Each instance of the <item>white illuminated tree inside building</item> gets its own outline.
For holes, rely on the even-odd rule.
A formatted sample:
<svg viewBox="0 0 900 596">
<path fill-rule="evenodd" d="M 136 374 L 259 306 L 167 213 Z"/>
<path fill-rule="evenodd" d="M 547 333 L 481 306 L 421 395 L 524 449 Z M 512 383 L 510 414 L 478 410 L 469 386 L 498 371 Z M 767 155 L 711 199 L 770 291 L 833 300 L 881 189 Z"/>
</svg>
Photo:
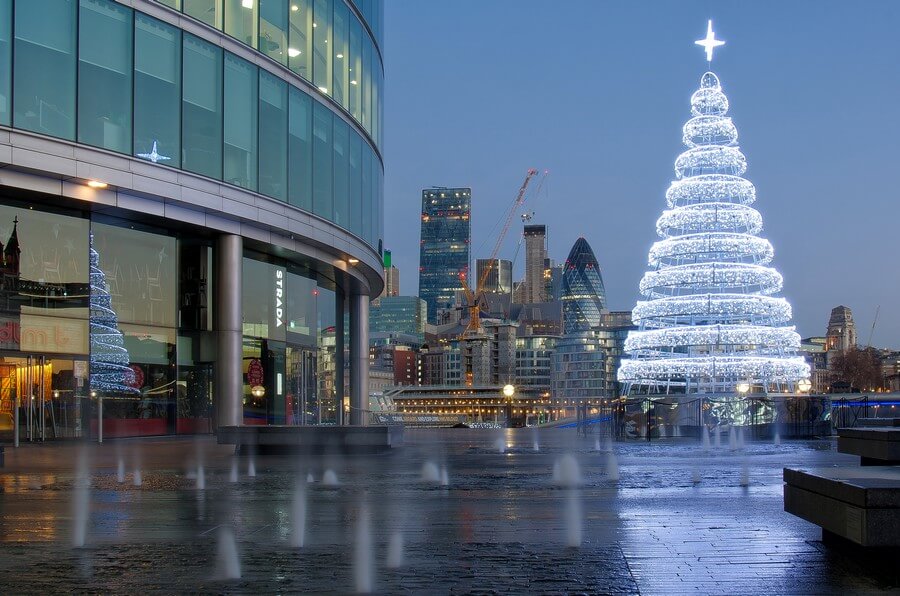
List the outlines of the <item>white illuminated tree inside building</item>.
<svg viewBox="0 0 900 596">
<path fill-rule="evenodd" d="M 632 319 L 639 329 L 630 333 L 625 343 L 625 358 L 617 376 L 630 393 L 733 393 L 736 389 L 753 392 L 793 391 L 798 380 L 809 378 L 809 367 L 797 353 L 801 339 L 790 324 L 791 307 L 785 299 L 775 296 L 782 290 L 782 276 L 770 266 L 774 252 L 769 241 L 759 236 L 763 226 L 761 214 L 751 206 L 757 198 L 753 184 L 743 177 L 748 165 L 737 143 L 738 133 L 728 113 L 729 103 L 714 72 L 702 75 L 699 88 L 691 97 L 692 118 L 683 126 L 683 141 L 687 148 L 675 161 L 675 178 L 666 194 L 667 208 L 657 222 L 657 234 L 662 238 L 649 249 L 649 269 L 639 284 L 645 300 L 637 302 Z"/>
<path fill-rule="evenodd" d="M 130 368 L 129 354 L 125 347 L 123 334 L 118 328 L 117 316 L 111 305 L 111 297 L 105 275 L 99 265 L 99 255 L 93 245 L 93 234 L 90 239 L 89 260 L 90 305 L 89 316 L 90 360 L 90 390 L 107 394 L 136 393 L 135 389 L 129 385 L 135 372 Z"/>
</svg>

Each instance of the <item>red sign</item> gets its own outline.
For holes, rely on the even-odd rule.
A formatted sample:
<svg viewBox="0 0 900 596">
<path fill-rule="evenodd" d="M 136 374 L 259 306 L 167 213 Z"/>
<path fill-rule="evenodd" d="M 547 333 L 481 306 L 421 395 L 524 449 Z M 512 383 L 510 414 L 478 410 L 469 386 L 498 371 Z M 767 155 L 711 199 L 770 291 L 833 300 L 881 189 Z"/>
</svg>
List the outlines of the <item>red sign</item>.
<svg viewBox="0 0 900 596">
<path fill-rule="evenodd" d="M 143 386 L 145 379 L 145 375 L 141 367 L 136 364 L 132 364 L 130 367 L 132 374 L 126 376 L 126 381 L 131 388 L 139 389 Z"/>
<path fill-rule="evenodd" d="M 248 367 L 247 377 L 248 383 L 251 387 L 254 386 L 262 385 L 264 381 L 264 372 L 263 367 L 259 359 L 253 358 Z"/>
</svg>

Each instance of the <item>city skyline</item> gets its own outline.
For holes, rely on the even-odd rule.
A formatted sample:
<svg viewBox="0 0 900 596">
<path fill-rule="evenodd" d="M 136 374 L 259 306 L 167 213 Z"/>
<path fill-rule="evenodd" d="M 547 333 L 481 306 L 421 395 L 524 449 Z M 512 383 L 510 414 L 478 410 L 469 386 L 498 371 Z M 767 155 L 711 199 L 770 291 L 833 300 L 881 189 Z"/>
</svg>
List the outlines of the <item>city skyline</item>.
<svg viewBox="0 0 900 596">
<path fill-rule="evenodd" d="M 527 202 L 523 210 L 536 212 L 532 223 L 548 225 L 549 257 L 560 263 L 576 238 L 583 235 L 593 246 L 602 270 L 611 310 L 629 309 L 638 297 L 637 289 L 671 172 L 671 155 L 678 151 L 682 110 L 697 78 L 707 67 L 704 51 L 692 43 L 704 35 L 708 18 L 713 18 L 717 37 L 729 43 L 715 52 L 713 67 L 727 82 L 742 149 L 753 156 L 748 173 L 759 189 L 759 207 L 785 281 L 784 295 L 794 306 L 794 321 L 801 336 L 823 335 L 829 310 L 838 303 L 853 308 L 865 346 L 878 304 L 882 306 L 871 344 L 894 346 L 900 333 L 900 312 L 888 306 L 900 287 L 900 278 L 890 273 L 891 223 L 896 207 L 883 197 L 900 118 L 896 100 L 900 86 L 885 75 L 900 52 L 890 33 L 900 21 L 897 8 L 885 2 L 868 4 L 865 15 L 837 2 L 813 14 L 794 4 L 779 8 L 779 19 L 771 19 L 770 2 L 745 6 L 693 3 L 680 6 L 574 3 L 555 13 L 538 4 L 520 3 L 521 10 L 504 11 L 504 3 L 482 7 L 479 20 L 466 19 L 467 10 L 399 2 L 386 6 L 392 43 L 387 52 L 391 72 L 386 115 L 392 133 L 386 145 L 386 241 L 399 267 L 415 275 L 419 192 L 430 185 L 470 185 L 476 198 L 472 205 L 472 258 L 488 256 L 491 230 L 526 167 L 551 170 L 543 192 Z M 846 117 L 862 78 L 878 107 L 878 127 L 863 126 Z M 438 95 L 409 93 L 411 85 L 426 88 L 437 79 L 461 82 Z M 463 28 L 472 42 L 446 49 L 443 32 Z M 513 257 L 522 229 L 506 240 L 500 258 Z M 500 29 L 508 33 L 502 46 L 487 45 Z M 524 258 L 520 249 L 513 276 L 521 280 Z M 421 136 L 443 140 L 422 150 Z M 406 118 L 421 123 L 414 129 L 402 125 Z M 844 208 L 849 197 L 857 197 L 851 211 Z M 853 30 L 852 40 L 836 33 Z M 861 185 L 855 167 L 868 181 Z"/>
</svg>

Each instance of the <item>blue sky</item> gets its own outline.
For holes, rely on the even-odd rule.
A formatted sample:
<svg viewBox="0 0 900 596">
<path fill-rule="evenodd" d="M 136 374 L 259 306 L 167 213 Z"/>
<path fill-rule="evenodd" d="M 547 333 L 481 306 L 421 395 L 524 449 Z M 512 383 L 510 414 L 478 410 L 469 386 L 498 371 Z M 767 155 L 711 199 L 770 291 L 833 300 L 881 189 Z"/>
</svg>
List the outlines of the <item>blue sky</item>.
<svg viewBox="0 0 900 596">
<path fill-rule="evenodd" d="M 495 240 L 488 235 L 512 200 L 529 166 L 551 171 L 542 192 L 530 197 L 535 222 L 548 225 L 550 257 L 562 262 L 578 236 L 588 239 L 601 265 L 611 309 L 630 310 L 639 297 L 638 288 L 677 155 L 682 151 L 681 126 L 690 117 L 689 100 L 707 66 L 703 50 L 692 42 L 704 36 L 708 17 L 713 19 L 717 37 L 726 40 L 711 64 L 722 82 L 749 166 L 746 177 L 755 183 L 766 236 L 776 248 L 774 265 L 785 277 L 784 295 L 794 305 L 794 322 L 803 336 L 824 334 L 831 307 L 844 303 L 854 311 L 861 343 L 866 344 L 877 306 L 882 305 L 872 344 L 900 348 L 900 198 L 897 193 L 900 149 L 900 2 L 766 1 L 745 2 L 460 0 L 452 1 L 386 0 L 385 246 L 393 250 L 404 294 L 416 294 L 421 189 L 432 185 L 473 187 L 473 256 L 488 257 Z M 516 221 L 500 254 L 512 259 L 522 230 Z M 525 251 L 519 251 L 515 269 L 522 270 Z"/>
</svg>

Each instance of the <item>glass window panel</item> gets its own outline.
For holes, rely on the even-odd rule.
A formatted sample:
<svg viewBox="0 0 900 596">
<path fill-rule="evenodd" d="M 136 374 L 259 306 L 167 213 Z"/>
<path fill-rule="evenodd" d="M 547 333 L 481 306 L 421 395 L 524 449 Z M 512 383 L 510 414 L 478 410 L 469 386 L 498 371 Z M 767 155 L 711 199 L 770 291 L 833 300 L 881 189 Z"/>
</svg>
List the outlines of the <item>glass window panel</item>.
<svg viewBox="0 0 900 596">
<path fill-rule="evenodd" d="M 336 340 L 335 320 L 336 300 L 335 291 L 319 287 L 318 292 L 316 309 L 318 325 L 318 349 L 317 370 L 320 417 L 323 423 L 334 423 L 336 419 L 336 410 L 337 400 L 335 392 L 335 350 Z"/>
<path fill-rule="evenodd" d="M 183 11 L 184 13 L 218 29 L 222 29 L 222 0 L 183 0 Z"/>
<path fill-rule="evenodd" d="M 288 27 L 288 0 L 259 0 L 260 19 L 259 24 L 259 50 L 271 58 L 283 64 L 288 64 L 288 49 L 287 45 Z"/>
<path fill-rule="evenodd" d="M 167 236 L 95 222 L 92 223 L 93 247 L 99 254 L 99 268 L 103 271 L 107 288 L 111 297 L 111 305 L 120 323 L 129 323 L 165 327 L 176 327 L 176 313 L 177 251 L 175 238 Z"/>
<path fill-rule="evenodd" d="M 0 204 L 0 243 L 4 248 L 3 283 L 0 289 L 0 328 L 7 332 L 0 334 L 0 349 L 58 353 L 88 354 L 88 252 L 89 220 Z"/>
<path fill-rule="evenodd" d="M 350 189 L 350 230 L 358 236 L 363 237 L 362 218 L 362 150 L 363 142 L 361 138 L 355 131 L 351 129 L 350 134 L 350 150 L 349 169 L 350 181 L 349 185 Z"/>
<path fill-rule="evenodd" d="M 181 63 L 182 43 L 180 30 L 174 27 L 137 12 L 135 18 L 134 113 L 134 155 L 158 163 L 180 167 L 181 147 L 180 129 L 181 121 Z"/>
<path fill-rule="evenodd" d="M 281 340 L 285 340 L 285 329 L 286 271 L 284 267 L 245 257 L 243 261 L 242 299 L 243 317 L 243 335 Z"/>
<path fill-rule="evenodd" d="M 76 13 L 77 3 L 73 0 L 30 0 L 17 3 L 15 13 L 14 84 L 14 126 L 25 129 L 71 140 L 75 140 L 76 56 Z"/>
<path fill-rule="evenodd" d="M 287 141 L 288 119 L 288 95 L 286 82 L 264 71 L 260 71 L 259 138 L 259 192 L 281 200 L 287 200 L 287 166 L 288 156 Z"/>
<path fill-rule="evenodd" d="M 348 124 L 336 114 L 333 118 L 333 171 L 334 223 L 342 227 L 350 229 L 350 218 L 349 157 L 350 153 L 349 140 L 350 133 Z"/>
<path fill-rule="evenodd" d="M 341 1 L 337 1 L 334 7 L 332 52 L 334 56 L 333 63 L 332 95 L 336 102 L 345 108 L 349 108 L 347 91 L 348 83 L 348 74 L 349 52 L 348 44 L 349 30 L 349 21 L 350 17 L 347 6 Z"/>
<path fill-rule="evenodd" d="M 367 132 L 371 132 L 371 93 L 372 79 L 371 68 L 373 48 L 371 40 L 368 35 L 364 35 L 363 46 L 362 61 L 363 65 L 362 80 L 362 90 L 361 123 Z"/>
<path fill-rule="evenodd" d="M 288 341 L 295 344 L 301 344 L 305 346 L 314 346 L 316 341 L 317 324 L 316 313 L 317 285 L 314 279 L 288 272 L 287 276 L 286 317 L 286 328 Z"/>
<path fill-rule="evenodd" d="M 295 87 L 290 87 L 289 132 L 289 157 L 290 161 L 289 174 L 289 202 L 293 205 L 312 212 L 312 99 L 307 95 Z"/>
<path fill-rule="evenodd" d="M 178 10 L 182 9 L 181 8 L 181 0 L 156 0 L 160 3 Z"/>
<path fill-rule="evenodd" d="M 377 154 L 373 152 L 372 162 L 374 187 L 373 192 L 373 214 L 375 222 L 375 235 L 372 245 L 378 249 L 384 236 L 384 231 L 383 186 L 383 170 Z"/>
<path fill-rule="evenodd" d="M 372 74 L 371 109 L 371 116 L 370 120 L 371 128 L 370 132 L 373 140 L 378 147 L 380 145 L 378 140 L 380 127 L 379 111 L 380 99 L 381 71 L 380 60 L 377 52 L 373 48 L 372 57 L 372 61 L 370 70 Z"/>
<path fill-rule="evenodd" d="M 288 53 L 289 65 L 290 69 L 306 79 L 312 81 L 311 65 L 312 51 L 312 0 L 290 0 L 290 23 Z"/>
<path fill-rule="evenodd" d="M 372 197 L 372 150 L 368 143 L 363 143 L 362 148 L 362 168 L 361 175 L 362 197 L 362 224 L 363 238 L 371 244 L 374 235 L 373 228 Z"/>
<path fill-rule="evenodd" d="M 222 177 L 222 49 L 188 34 L 183 35 L 183 98 L 182 109 L 183 169 L 218 179 Z"/>
<path fill-rule="evenodd" d="M 124 153 L 131 154 L 132 142 L 132 56 L 133 14 L 132 10 L 108 0 L 81 0 L 79 27 L 78 137 L 80 142 Z"/>
<path fill-rule="evenodd" d="M 225 55 L 225 85 L 224 176 L 223 181 L 248 189 L 257 190 L 257 126 L 258 104 L 258 70 L 256 66 L 229 53 Z"/>
<path fill-rule="evenodd" d="M 349 36 L 348 91 L 348 109 L 356 120 L 360 122 L 361 97 L 362 51 L 361 46 L 363 38 L 363 30 L 359 21 L 355 18 L 351 18 Z"/>
<path fill-rule="evenodd" d="M 235 38 L 252 47 L 257 47 L 257 31 L 259 0 L 225 0 L 224 31 Z"/>
<path fill-rule="evenodd" d="M 329 48 L 329 41 L 331 37 L 331 29 L 333 0 L 314 0 L 313 27 L 313 84 L 322 92 L 328 94 L 332 93 L 330 87 L 332 79 L 332 54 Z"/>
<path fill-rule="evenodd" d="M 11 46 L 12 0 L 0 0 L 0 124 L 9 125 L 11 121 L 10 108 L 11 74 L 12 70 L 11 59 Z"/>
<path fill-rule="evenodd" d="M 324 105 L 314 101 L 313 123 L 313 209 L 314 213 L 330 221 L 333 220 L 332 181 L 332 112 Z"/>
</svg>

